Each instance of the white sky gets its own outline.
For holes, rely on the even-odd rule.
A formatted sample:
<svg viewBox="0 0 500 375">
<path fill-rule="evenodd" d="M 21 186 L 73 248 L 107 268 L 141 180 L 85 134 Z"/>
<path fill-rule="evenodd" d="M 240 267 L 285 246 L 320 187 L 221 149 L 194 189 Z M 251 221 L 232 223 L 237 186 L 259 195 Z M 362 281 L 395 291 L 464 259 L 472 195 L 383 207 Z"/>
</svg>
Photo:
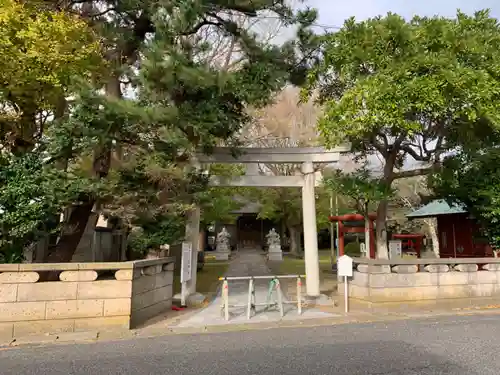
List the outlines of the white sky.
<svg viewBox="0 0 500 375">
<path fill-rule="evenodd" d="M 492 15 L 496 17 L 500 16 L 500 0 L 420 0 L 416 1 L 400 0 L 351 0 L 347 1 L 331 0 L 307 0 L 305 4 L 319 10 L 319 19 L 318 23 L 336 26 L 342 26 L 344 20 L 352 16 L 359 20 L 362 20 L 391 12 L 396 13 L 406 18 L 410 18 L 414 15 L 429 16 L 437 15 L 448 16 L 454 16 L 457 9 L 470 14 L 475 11 L 488 8 L 492 10 Z"/>
</svg>

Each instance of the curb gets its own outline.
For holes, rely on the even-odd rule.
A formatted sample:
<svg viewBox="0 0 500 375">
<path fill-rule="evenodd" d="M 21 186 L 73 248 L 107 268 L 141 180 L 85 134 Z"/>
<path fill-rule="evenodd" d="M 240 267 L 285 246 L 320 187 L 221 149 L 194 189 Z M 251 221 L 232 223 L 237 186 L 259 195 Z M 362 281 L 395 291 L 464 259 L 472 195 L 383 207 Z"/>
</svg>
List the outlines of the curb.
<svg viewBox="0 0 500 375">
<path fill-rule="evenodd" d="M 77 343 L 94 342 L 99 339 L 100 333 L 96 331 L 84 331 L 80 332 L 67 332 L 56 334 L 48 334 L 42 335 L 26 336 L 14 339 L 4 345 L 0 344 L 0 349 L 20 347 L 62 343 L 67 344 Z"/>
<path fill-rule="evenodd" d="M 352 313 L 333 318 L 319 318 L 290 321 L 283 321 L 235 324 L 188 327 L 166 327 L 162 329 L 155 327 L 124 331 L 106 331 L 72 332 L 22 337 L 8 342 L 0 343 L 0 351 L 4 350 L 51 345 L 88 344 L 100 342 L 129 340 L 136 338 L 149 338 L 178 335 L 223 333 L 264 330 L 287 328 L 307 328 L 351 324 L 377 323 L 395 321 L 402 321 L 414 319 L 423 320 L 442 317 L 485 315 L 500 315 L 500 308 L 481 309 L 466 309 L 458 311 L 427 312 L 417 313 L 396 313 L 377 316 L 372 313 Z"/>
</svg>

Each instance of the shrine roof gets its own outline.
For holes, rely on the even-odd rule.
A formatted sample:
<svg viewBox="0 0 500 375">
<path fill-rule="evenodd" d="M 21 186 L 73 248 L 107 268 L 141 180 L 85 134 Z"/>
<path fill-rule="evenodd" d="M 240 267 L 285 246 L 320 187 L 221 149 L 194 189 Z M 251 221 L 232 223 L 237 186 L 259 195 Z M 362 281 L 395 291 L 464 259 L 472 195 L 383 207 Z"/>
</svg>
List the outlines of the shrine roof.
<svg viewBox="0 0 500 375">
<path fill-rule="evenodd" d="M 460 214 L 466 213 L 468 212 L 464 206 L 456 204 L 450 206 L 444 199 L 434 200 L 422 207 L 405 216 L 409 219 L 415 219 L 433 217 L 445 215 Z"/>
</svg>

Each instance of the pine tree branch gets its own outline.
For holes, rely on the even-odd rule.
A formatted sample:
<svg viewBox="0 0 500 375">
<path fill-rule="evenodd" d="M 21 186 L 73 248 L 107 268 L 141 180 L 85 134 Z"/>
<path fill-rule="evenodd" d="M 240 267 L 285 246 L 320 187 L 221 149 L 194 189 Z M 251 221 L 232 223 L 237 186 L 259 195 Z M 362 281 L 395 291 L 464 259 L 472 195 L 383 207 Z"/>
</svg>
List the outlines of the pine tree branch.
<svg viewBox="0 0 500 375">
<path fill-rule="evenodd" d="M 427 175 L 441 168 L 442 164 L 440 163 L 436 163 L 431 166 L 404 171 L 394 173 L 393 178 L 393 179 L 397 179 L 414 177 Z"/>
</svg>

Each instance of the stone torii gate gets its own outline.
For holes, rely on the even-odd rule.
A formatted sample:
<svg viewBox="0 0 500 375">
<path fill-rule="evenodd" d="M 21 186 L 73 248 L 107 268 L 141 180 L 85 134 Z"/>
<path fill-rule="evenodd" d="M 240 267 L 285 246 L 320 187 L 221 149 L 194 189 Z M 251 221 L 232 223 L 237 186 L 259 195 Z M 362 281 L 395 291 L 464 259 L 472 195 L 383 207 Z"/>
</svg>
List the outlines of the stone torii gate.
<svg viewBox="0 0 500 375">
<path fill-rule="evenodd" d="M 216 163 L 225 164 L 233 163 L 250 164 L 301 164 L 302 175 L 288 176 L 260 175 L 246 175 L 233 178 L 221 178 L 215 175 L 210 181 L 210 186 L 270 187 L 302 187 L 302 198 L 306 286 L 307 296 L 315 298 L 320 296 L 320 282 L 315 199 L 315 187 L 318 183 L 315 177 L 314 164 L 329 164 L 339 161 L 341 153 L 350 152 L 350 146 L 341 146 L 336 148 L 328 150 L 321 147 L 291 148 L 238 148 L 241 154 L 235 157 L 232 153 L 230 148 L 221 147 L 215 149 L 211 155 L 197 154 L 197 163 L 202 164 Z M 196 209 L 189 213 L 186 229 L 186 237 L 192 244 L 192 275 L 187 287 L 187 295 L 196 294 L 196 283 L 197 257 L 199 233 L 200 210 Z"/>
</svg>

